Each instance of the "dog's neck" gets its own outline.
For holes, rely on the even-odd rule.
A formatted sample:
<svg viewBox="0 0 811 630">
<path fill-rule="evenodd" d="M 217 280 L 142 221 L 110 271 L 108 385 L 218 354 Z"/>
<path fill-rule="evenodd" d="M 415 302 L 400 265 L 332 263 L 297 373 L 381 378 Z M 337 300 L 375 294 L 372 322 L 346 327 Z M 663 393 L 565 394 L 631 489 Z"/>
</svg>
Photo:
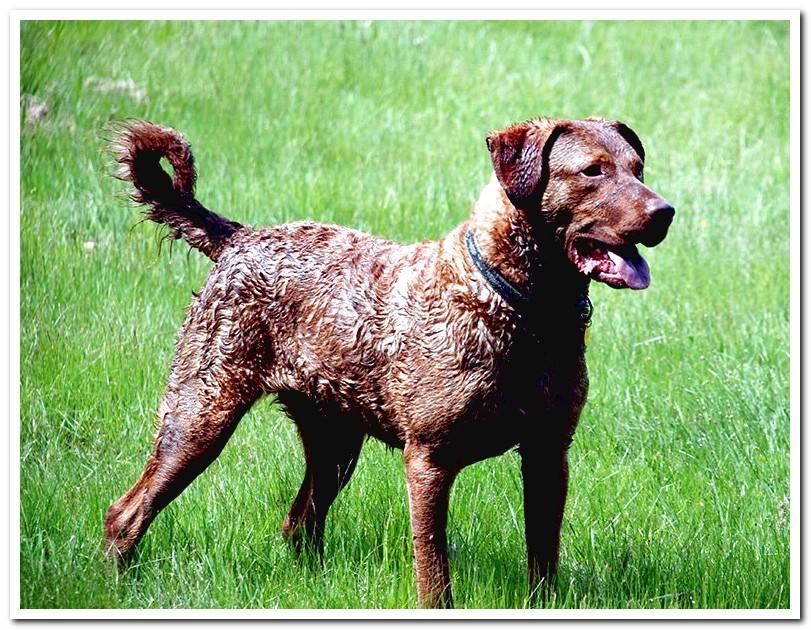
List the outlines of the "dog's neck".
<svg viewBox="0 0 811 630">
<path fill-rule="evenodd" d="M 589 279 L 578 272 L 569 261 L 562 249 L 562 245 L 556 242 L 552 228 L 541 223 L 534 225 L 530 222 L 525 211 L 516 208 L 510 201 L 494 174 L 474 205 L 468 228 L 472 232 L 484 260 L 514 286 L 531 299 L 550 303 L 575 299 L 588 291 Z"/>
</svg>

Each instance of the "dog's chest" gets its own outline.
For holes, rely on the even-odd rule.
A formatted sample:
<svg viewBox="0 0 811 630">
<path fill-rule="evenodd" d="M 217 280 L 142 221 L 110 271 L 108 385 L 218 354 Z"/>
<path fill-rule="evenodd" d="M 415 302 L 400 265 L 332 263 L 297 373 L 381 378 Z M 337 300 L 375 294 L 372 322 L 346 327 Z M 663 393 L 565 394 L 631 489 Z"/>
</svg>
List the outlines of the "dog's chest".
<svg viewBox="0 0 811 630">
<path fill-rule="evenodd" d="M 540 338 L 528 340 L 519 335 L 511 342 L 498 368 L 478 379 L 479 387 L 465 405 L 465 411 L 448 424 L 447 433 L 439 440 L 443 445 L 440 450 L 448 455 L 449 459 L 463 466 L 501 454 L 525 440 L 545 435 L 557 439 L 565 439 L 574 429 L 586 398 L 588 385 L 583 342 L 583 329 L 576 331 L 559 331 L 556 337 L 546 343 Z"/>
<path fill-rule="evenodd" d="M 507 351 L 504 366 L 498 374 L 498 384 L 496 388 L 500 411 L 505 414 L 512 414 L 532 420 L 533 417 L 553 415 L 567 415 L 574 409 L 579 410 L 585 400 L 587 385 L 587 373 L 585 359 L 584 333 L 582 329 L 570 328 L 548 332 L 545 336 L 533 331 L 517 329 L 513 339 Z"/>
</svg>

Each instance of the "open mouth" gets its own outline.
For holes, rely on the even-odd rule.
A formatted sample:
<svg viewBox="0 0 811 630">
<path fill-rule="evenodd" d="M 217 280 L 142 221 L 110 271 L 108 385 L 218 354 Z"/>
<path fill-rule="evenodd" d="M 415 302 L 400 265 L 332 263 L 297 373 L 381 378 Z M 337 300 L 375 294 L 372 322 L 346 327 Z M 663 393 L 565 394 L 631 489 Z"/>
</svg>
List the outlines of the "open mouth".
<svg viewBox="0 0 811 630">
<path fill-rule="evenodd" d="M 582 237 L 576 240 L 570 249 L 570 257 L 581 273 L 615 288 L 629 288 L 637 290 L 648 288 L 650 282 L 650 271 L 647 263 L 634 244 L 618 246 L 613 246 L 592 238 Z"/>
</svg>

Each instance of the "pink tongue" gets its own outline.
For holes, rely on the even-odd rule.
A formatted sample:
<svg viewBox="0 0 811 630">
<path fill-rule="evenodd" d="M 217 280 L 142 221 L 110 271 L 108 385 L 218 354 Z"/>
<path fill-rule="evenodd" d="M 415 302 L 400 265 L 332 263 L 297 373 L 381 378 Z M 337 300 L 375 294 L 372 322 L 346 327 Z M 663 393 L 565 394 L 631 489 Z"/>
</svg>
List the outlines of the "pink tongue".
<svg viewBox="0 0 811 630">
<path fill-rule="evenodd" d="M 625 258 L 608 249 L 608 256 L 614 264 L 617 271 L 621 276 L 630 289 L 643 289 L 647 288 L 650 282 L 650 276 L 648 264 L 641 255 L 636 251 L 636 258 Z"/>
</svg>

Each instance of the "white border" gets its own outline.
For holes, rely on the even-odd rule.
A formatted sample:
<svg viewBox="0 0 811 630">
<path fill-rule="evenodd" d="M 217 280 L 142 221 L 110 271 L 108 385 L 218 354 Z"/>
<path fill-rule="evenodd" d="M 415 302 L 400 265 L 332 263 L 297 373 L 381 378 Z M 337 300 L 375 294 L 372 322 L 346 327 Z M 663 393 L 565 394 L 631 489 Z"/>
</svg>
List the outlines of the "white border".
<svg viewBox="0 0 811 630">
<path fill-rule="evenodd" d="M 17 310 L 12 316 L 8 352 L 11 357 L 11 374 L 17 377 L 11 390 L 10 453 L 9 463 L 10 503 L 9 611 L 12 619 L 207 619 L 381 619 L 389 620 L 462 619 L 569 619 L 700 619 L 704 620 L 767 619 L 777 620 L 800 619 L 800 299 L 800 88 L 800 10 L 790 10 L 518 10 L 383 10 L 377 9 L 343 10 L 328 9 L 242 10 L 50 10 L 27 9 L 10 12 L 9 43 L 10 216 L 12 235 L 9 253 L 12 260 L 12 307 Z M 20 431 L 19 294 L 20 140 L 19 113 L 20 21 L 42 19 L 85 20 L 388 20 L 535 20 L 785 20 L 790 22 L 790 196 L 791 200 L 790 235 L 790 411 L 791 420 L 790 609 L 765 609 L 462 609 L 443 611 L 415 609 L 21 609 L 19 571 L 19 448 Z"/>
<path fill-rule="evenodd" d="M 20 542 L 20 499 L 19 495 L 20 437 L 20 284 L 20 218 L 21 214 L 20 191 L 20 80 L 19 76 L 20 62 L 20 22 L 12 15 L 9 26 L 9 107 L 8 111 L 10 140 L 9 147 L 9 169 L 10 175 L 9 190 L 10 208 L 9 217 L 12 233 L 10 252 L 13 285 L 10 289 L 14 311 L 11 316 L 10 346 L 16 342 L 16 348 L 8 347 L 8 354 L 11 358 L 11 374 L 15 377 L 10 394 L 11 416 L 9 420 L 10 445 L 8 465 L 9 469 L 10 533 L 9 583 L 10 587 L 9 602 L 12 611 L 18 611 L 20 599 L 19 566 Z"/>
<path fill-rule="evenodd" d="M 325 20 L 451 20 L 455 21 L 484 20 L 646 20 L 657 21 L 686 20 L 704 21 L 711 20 L 772 20 L 799 21 L 800 10 L 721 10 L 717 9 L 697 10 L 668 9 L 652 10 L 623 9 L 607 10 L 577 9 L 566 10 L 554 9 L 521 9 L 517 10 L 485 9 L 458 10 L 452 9 L 308 9 L 180 10 L 176 9 L 114 10 L 71 10 L 25 9 L 11 12 L 12 22 L 18 25 L 20 20 L 219 20 Z"/>
<path fill-rule="evenodd" d="M 801 575 L 801 509 L 802 505 L 801 488 L 801 457 L 802 453 L 801 432 L 801 361 L 802 357 L 801 338 L 801 179 L 801 127 L 800 108 L 801 86 L 801 41 L 799 11 L 796 18 L 790 20 L 790 123 L 789 127 L 790 159 L 790 344 L 790 455 L 790 610 L 796 610 L 798 620 L 801 613 L 800 579 Z"/>
<path fill-rule="evenodd" d="M 442 620 L 462 620 L 466 619 L 503 620 L 682 620 L 781 620 L 800 619 L 799 612 L 793 613 L 792 609 L 779 610 L 763 609 L 518 609 L 462 609 L 442 610 L 420 609 L 127 609 L 25 609 L 12 611 L 12 619 L 132 619 L 139 620 L 194 619 L 217 620 L 242 619 L 271 619 L 290 620 L 327 619 Z"/>
</svg>

